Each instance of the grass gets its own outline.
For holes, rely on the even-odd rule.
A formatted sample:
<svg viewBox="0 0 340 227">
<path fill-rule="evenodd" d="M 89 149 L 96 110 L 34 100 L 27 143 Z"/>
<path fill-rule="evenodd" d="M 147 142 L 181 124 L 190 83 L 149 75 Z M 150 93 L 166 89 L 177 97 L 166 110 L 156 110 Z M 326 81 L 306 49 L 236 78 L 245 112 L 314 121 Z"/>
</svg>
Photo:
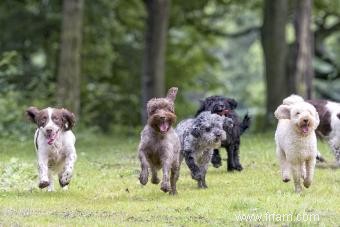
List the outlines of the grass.
<svg viewBox="0 0 340 227">
<path fill-rule="evenodd" d="M 77 146 L 78 158 L 75 170 L 75 174 L 68 191 L 62 191 L 56 183 L 56 192 L 51 193 L 37 189 L 37 175 L 35 155 L 32 141 L 0 140 L 0 225 L 57 226 L 98 226 L 117 225 L 121 226 L 160 225 L 206 226 L 213 225 L 237 226 L 242 225 L 279 226 L 286 225 L 309 226 L 340 226 L 340 169 L 320 168 L 316 170 L 314 181 L 310 189 L 305 189 L 301 195 L 294 194 L 292 182 L 285 184 L 281 182 L 278 165 L 274 152 L 273 134 L 249 134 L 243 138 L 241 149 L 241 159 L 245 169 L 240 173 L 227 173 L 225 161 L 220 169 L 210 167 L 207 176 L 208 190 L 200 190 L 196 188 L 196 184 L 190 177 L 189 171 L 184 162 L 181 169 L 181 175 L 177 186 L 179 194 L 175 197 L 164 194 L 157 185 L 148 184 L 142 187 L 138 181 L 139 165 L 136 153 L 138 137 L 127 137 L 105 136 L 78 134 Z M 326 145 L 319 142 L 319 148 L 326 158 L 330 161 L 334 159 Z M 262 215 L 261 220 L 241 221 L 236 218 L 243 214 L 258 217 Z M 298 220 L 303 218 L 308 219 L 308 215 L 313 218 L 309 221 Z M 293 219 L 282 216 L 291 214 Z M 272 214 L 265 219 L 266 214 Z"/>
</svg>

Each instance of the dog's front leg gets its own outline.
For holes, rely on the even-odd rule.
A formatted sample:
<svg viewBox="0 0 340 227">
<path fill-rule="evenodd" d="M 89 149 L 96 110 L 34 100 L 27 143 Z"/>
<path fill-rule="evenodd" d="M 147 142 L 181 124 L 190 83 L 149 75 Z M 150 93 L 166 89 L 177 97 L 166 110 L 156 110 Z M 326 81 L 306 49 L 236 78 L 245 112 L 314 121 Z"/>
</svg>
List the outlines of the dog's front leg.
<svg viewBox="0 0 340 227">
<path fill-rule="evenodd" d="M 139 178 L 139 180 L 142 185 L 146 185 L 148 181 L 148 171 L 149 165 L 147 159 L 145 155 L 147 151 L 142 149 L 139 149 L 138 155 L 141 165 L 141 170 Z"/>
<path fill-rule="evenodd" d="M 295 165 L 291 165 L 291 170 L 293 177 L 294 181 L 295 191 L 296 193 L 300 193 L 302 191 L 301 184 L 301 165 L 299 164 L 293 164 Z"/>
<path fill-rule="evenodd" d="M 192 150 L 184 150 L 183 152 L 185 160 L 185 161 L 191 172 L 191 174 L 192 178 L 196 180 L 200 180 L 202 178 L 200 170 L 196 163 L 195 164 L 194 151 Z"/>
<path fill-rule="evenodd" d="M 39 181 L 39 188 L 43 189 L 44 188 L 48 186 L 49 186 L 48 169 L 48 154 L 47 156 L 46 152 L 41 152 L 39 153 L 38 154 L 38 163 Z"/>
<path fill-rule="evenodd" d="M 59 173 L 59 182 L 61 187 L 64 187 L 69 184 L 72 177 L 73 170 L 75 162 L 77 158 L 75 148 L 72 148 L 66 157 L 65 162 L 64 168 L 63 168 L 62 172 Z"/>
<path fill-rule="evenodd" d="M 170 190 L 170 168 L 171 166 L 168 160 L 164 160 L 162 164 L 163 164 L 162 169 L 163 173 L 163 177 L 161 185 L 161 190 L 165 192 L 169 192 Z"/>
<path fill-rule="evenodd" d="M 314 157 L 313 159 L 306 161 L 305 166 L 306 173 L 303 184 L 307 189 L 311 184 L 313 179 L 315 166 L 316 160 Z"/>
</svg>

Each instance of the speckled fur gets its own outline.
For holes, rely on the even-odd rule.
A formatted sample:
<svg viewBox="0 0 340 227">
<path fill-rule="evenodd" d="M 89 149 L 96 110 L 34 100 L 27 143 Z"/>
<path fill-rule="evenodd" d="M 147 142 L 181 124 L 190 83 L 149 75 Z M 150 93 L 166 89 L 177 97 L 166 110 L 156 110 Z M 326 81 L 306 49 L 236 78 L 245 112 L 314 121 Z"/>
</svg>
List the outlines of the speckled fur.
<svg viewBox="0 0 340 227">
<path fill-rule="evenodd" d="M 205 180 L 206 174 L 211 157 L 214 148 L 220 147 L 222 141 L 227 139 L 225 131 L 232 128 L 232 120 L 216 114 L 212 114 L 210 111 L 202 112 L 202 113 L 193 119 L 187 119 L 182 121 L 177 125 L 176 130 L 181 142 L 181 152 L 180 163 L 184 159 L 190 170 L 192 178 L 198 182 L 198 188 L 208 188 Z"/>
<path fill-rule="evenodd" d="M 162 168 L 163 176 L 161 186 L 161 191 L 168 192 L 173 195 L 177 193 L 176 185 L 179 175 L 180 164 L 179 162 L 180 144 L 179 139 L 171 125 L 175 122 L 176 116 L 174 110 L 174 102 L 178 88 L 170 88 L 166 98 L 155 98 L 150 100 L 147 105 L 148 118 L 148 122 L 141 133 L 141 140 L 138 149 L 138 155 L 141 165 L 141 170 L 139 180 L 142 185 L 146 185 L 148 181 L 149 170 L 150 168 L 152 174 L 151 183 L 158 184 L 160 181 L 156 173 Z M 166 122 L 169 124 L 169 128 L 165 133 L 160 130 L 160 124 Z"/>
<path fill-rule="evenodd" d="M 240 140 L 241 135 L 250 127 L 251 122 L 251 118 L 246 114 L 241 122 L 239 117 L 235 110 L 238 104 L 234 99 L 229 98 L 221 96 L 212 96 L 207 98 L 202 101 L 200 107 L 197 111 L 196 116 L 204 111 L 211 111 L 211 113 L 215 113 L 221 115 L 231 118 L 233 121 L 233 125 L 232 129 L 226 132 L 228 135 L 229 140 L 222 141 L 221 146 L 225 148 L 227 152 L 228 157 L 227 162 L 227 170 L 230 171 L 235 171 L 233 170 L 241 171 L 243 168 L 240 162 L 239 154 Z M 222 165 L 222 161 L 219 150 L 216 148 L 213 153 L 212 159 L 212 163 L 214 167 L 218 168 Z"/>
</svg>

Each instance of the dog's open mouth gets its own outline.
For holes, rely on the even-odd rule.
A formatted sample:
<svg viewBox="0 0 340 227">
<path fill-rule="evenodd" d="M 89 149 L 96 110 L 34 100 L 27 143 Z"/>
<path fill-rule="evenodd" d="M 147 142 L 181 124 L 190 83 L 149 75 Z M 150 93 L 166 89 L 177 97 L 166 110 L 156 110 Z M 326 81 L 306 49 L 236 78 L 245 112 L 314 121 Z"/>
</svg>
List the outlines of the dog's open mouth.
<svg viewBox="0 0 340 227">
<path fill-rule="evenodd" d="M 168 132 L 168 131 L 170 127 L 170 126 L 169 122 L 165 121 L 164 121 L 160 123 L 159 126 L 159 130 L 161 133 L 165 133 Z"/>
<path fill-rule="evenodd" d="M 309 124 L 308 123 L 304 123 L 300 125 L 300 129 L 303 134 L 308 134 L 309 130 Z"/>
<path fill-rule="evenodd" d="M 225 109 L 219 112 L 217 112 L 218 115 L 223 116 L 227 116 L 229 112 L 229 110 Z"/>
<path fill-rule="evenodd" d="M 58 131 L 54 133 L 50 133 L 46 135 L 47 142 L 50 146 L 51 145 L 54 143 L 58 136 L 59 132 L 59 129 Z"/>
</svg>

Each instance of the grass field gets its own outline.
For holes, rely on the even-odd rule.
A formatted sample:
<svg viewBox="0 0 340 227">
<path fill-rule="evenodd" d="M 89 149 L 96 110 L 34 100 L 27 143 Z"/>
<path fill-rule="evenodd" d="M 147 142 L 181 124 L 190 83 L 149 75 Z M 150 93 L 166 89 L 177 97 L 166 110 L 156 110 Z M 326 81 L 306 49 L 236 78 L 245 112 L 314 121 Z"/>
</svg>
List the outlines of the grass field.
<svg viewBox="0 0 340 227">
<path fill-rule="evenodd" d="M 128 226 L 150 225 L 191 226 L 223 225 L 228 226 L 250 225 L 271 226 L 293 225 L 302 226 L 340 226 L 340 170 L 327 167 L 317 169 L 312 187 L 299 195 L 295 194 L 292 183 L 285 184 L 281 182 L 278 164 L 275 157 L 273 135 L 269 134 L 249 134 L 243 137 L 241 149 L 241 160 L 245 169 L 240 173 L 227 173 L 225 161 L 220 169 L 209 168 L 207 178 L 208 190 L 198 190 L 196 184 L 190 177 L 188 167 L 183 163 L 178 184 L 178 196 L 170 196 L 163 193 L 157 185 L 148 184 L 142 187 L 138 181 L 139 165 L 136 154 L 138 138 L 77 134 L 77 144 L 78 160 L 76 164 L 75 174 L 68 191 L 62 191 L 56 183 L 56 192 L 46 192 L 37 188 L 37 175 L 35 155 L 32 142 L 0 139 L 0 225 L 59 226 L 107 226 L 111 225 Z M 318 143 L 320 150 L 330 162 L 334 159 L 326 145 Z M 248 221 L 239 219 L 249 217 Z M 223 157 L 227 156 L 223 150 Z"/>
</svg>

